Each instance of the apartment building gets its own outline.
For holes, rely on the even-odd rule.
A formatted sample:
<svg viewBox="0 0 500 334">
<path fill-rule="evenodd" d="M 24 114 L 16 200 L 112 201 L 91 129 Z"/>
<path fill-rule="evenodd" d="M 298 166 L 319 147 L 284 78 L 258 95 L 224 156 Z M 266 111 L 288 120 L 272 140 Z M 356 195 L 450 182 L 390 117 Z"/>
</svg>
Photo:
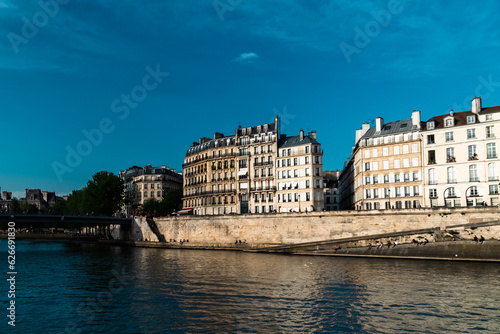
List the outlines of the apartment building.
<svg viewBox="0 0 500 334">
<path fill-rule="evenodd" d="M 124 182 L 125 198 L 123 211 L 127 214 L 132 214 L 136 213 L 139 207 L 147 200 L 152 198 L 158 201 L 163 200 L 164 196 L 168 191 L 182 187 L 183 178 L 181 173 L 164 165 L 160 167 L 154 167 L 150 165 L 143 167 L 134 166 L 126 170 L 120 171 L 119 175 Z"/>
<path fill-rule="evenodd" d="M 451 110 L 449 114 L 434 116 L 425 123 L 423 146 L 425 193 L 424 205 L 433 207 L 440 206 L 454 207 L 467 206 L 499 205 L 499 183 L 498 168 L 500 163 L 497 151 L 499 141 L 496 135 L 500 130 L 500 106 L 486 108 L 482 108 L 482 102 L 480 97 L 475 97 L 472 101 L 472 107 L 470 111 L 455 112 Z"/>
<path fill-rule="evenodd" d="M 278 212 L 299 212 L 322 211 L 324 207 L 322 164 L 323 154 L 320 143 L 316 141 L 316 132 L 311 132 L 307 135 L 304 135 L 304 131 L 300 129 L 300 135 L 291 137 L 281 136 L 278 146 L 277 165 L 277 180 L 278 184 L 277 193 L 277 198 Z"/>
<path fill-rule="evenodd" d="M 422 124 L 420 118 L 420 111 L 413 111 L 409 119 L 385 123 L 383 118 L 377 116 L 375 126 L 364 123 L 361 129 L 356 131 L 356 143 L 350 158 L 340 178 L 340 194 L 342 202 L 341 208 L 354 208 L 358 210 L 386 209 L 395 208 L 418 208 L 422 206 L 423 200 L 421 132 Z"/>
<path fill-rule="evenodd" d="M 234 136 L 225 136 L 217 132 L 213 139 L 203 138 L 193 144 L 186 154 L 183 167 L 185 172 L 183 205 L 187 209 L 193 209 L 194 214 L 200 215 L 260 213 L 319 210 L 323 209 L 322 180 L 322 157 L 321 146 L 316 140 L 316 133 L 312 132 L 305 136 L 302 130 L 299 136 L 290 137 L 279 136 L 279 118 L 275 117 L 274 122 L 251 127 L 237 127 Z M 277 186 L 280 181 L 281 189 Z"/>
</svg>

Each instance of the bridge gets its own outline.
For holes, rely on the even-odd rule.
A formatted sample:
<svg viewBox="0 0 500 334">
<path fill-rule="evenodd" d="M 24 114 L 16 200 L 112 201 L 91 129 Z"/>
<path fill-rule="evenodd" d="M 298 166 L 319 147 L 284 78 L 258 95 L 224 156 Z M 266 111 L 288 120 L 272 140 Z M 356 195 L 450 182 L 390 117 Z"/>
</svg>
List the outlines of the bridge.
<svg viewBox="0 0 500 334">
<path fill-rule="evenodd" d="M 51 224 L 51 227 L 64 227 L 71 226 L 75 227 L 94 226 L 102 226 L 121 225 L 130 226 L 132 218 L 105 217 L 99 216 L 75 216 L 53 215 L 22 214 L 0 214 L 0 224 L 5 223 L 14 222 L 17 227 L 42 227 L 47 224 Z"/>
</svg>

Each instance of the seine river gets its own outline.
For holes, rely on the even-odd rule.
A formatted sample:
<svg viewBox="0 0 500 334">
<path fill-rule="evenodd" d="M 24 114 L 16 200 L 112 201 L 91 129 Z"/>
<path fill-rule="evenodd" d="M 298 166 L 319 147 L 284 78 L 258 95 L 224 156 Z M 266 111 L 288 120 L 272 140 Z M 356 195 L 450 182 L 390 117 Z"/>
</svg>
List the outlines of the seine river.
<svg viewBox="0 0 500 334">
<path fill-rule="evenodd" d="M 500 265 L 493 263 L 476 263 L 293 256 L 236 252 L 133 248 L 63 242 L 18 241 L 16 251 L 16 327 L 7 326 L 7 300 L 8 284 L 4 283 L 1 333 L 500 333 Z M 4 260 L 4 276 L 7 271 L 7 242 L 1 239 L 0 245 Z"/>
</svg>

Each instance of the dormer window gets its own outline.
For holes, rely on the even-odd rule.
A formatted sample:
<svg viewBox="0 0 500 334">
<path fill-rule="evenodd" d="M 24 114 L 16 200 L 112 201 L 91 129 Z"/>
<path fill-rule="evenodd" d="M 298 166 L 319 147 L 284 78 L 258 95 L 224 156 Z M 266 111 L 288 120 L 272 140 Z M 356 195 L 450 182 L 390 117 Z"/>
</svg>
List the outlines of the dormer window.
<svg viewBox="0 0 500 334">
<path fill-rule="evenodd" d="M 492 120 L 492 115 L 490 114 L 486 114 L 486 119 L 487 121 Z"/>
<path fill-rule="evenodd" d="M 435 128 L 435 124 L 434 121 L 429 121 L 431 122 L 427 122 L 427 129 L 430 130 L 434 129 Z"/>
<path fill-rule="evenodd" d="M 469 115 L 471 116 L 467 116 L 467 124 L 474 124 L 476 121 L 475 115 Z"/>
<path fill-rule="evenodd" d="M 454 125 L 454 120 L 453 118 L 449 118 L 445 120 L 445 125 L 446 127 L 450 127 Z"/>
</svg>

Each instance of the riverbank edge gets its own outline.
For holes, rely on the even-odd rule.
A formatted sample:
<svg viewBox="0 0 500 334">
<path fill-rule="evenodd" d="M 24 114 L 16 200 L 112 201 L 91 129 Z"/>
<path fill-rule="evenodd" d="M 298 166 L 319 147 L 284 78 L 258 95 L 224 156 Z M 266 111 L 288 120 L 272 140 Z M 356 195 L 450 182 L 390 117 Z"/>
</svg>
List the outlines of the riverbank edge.
<svg viewBox="0 0 500 334">
<path fill-rule="evenodd" d="M 244 244 L 231 246 L 215 245 L 194 245 L 175 243 L 136 241 L 99 240 L 94 243 L 122 246 L 149 248 L 176 249 L 203 250 L 234 251 L 240 251 L 252 253 L 259 253 L 288 255 L 311 256 L 347 257 L 356 258 L 372 258 L 395 259 L 422 260 L 454 261 L 477 262 L 500 262 L 500 241 L 494 240 L 490 240 L 483 244 L 470 241 L 437 242 L 423 246 L 417 246 L 409 244 L 398 245 L 397 251 L 405 250 L 406 255 L 384 254 L 372 254 L 376 249 L 368 249 L 365 247 L 354 247 L 336 251 L 332 250 L 315 251 L 281 252 L 272 251 L 265 248 L 255 248 L 249 247 Z M 496 257 L 471 257 L 461 253 L 459 257 L 455 248 L 462 247 L 468 249 L 469 256 L 481 254 L 472 248 L 480 249 L 484 245 L 493 245 L 494 251 Z M 445 251 L 448 255 L 446 256 L 425 255 L 417 254 L 417 250 L 422 250 L 427 249 L 432 253 L 437 253 Z M 384 249 L 385 252 L 392 252 L 394 248 Z M 455 246 L 454 249 L 446 251 L 450 246 Z"/>
</svg>

